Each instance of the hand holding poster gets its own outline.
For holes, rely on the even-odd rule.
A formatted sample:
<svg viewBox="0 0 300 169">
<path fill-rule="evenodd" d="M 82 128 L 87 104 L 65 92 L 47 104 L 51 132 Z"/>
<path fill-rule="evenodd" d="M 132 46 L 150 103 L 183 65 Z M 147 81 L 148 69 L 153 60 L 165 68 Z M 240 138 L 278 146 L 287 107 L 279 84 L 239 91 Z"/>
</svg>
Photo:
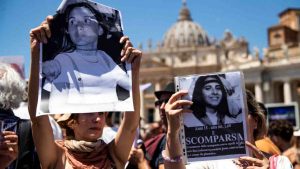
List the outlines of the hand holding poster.
<svg viewBox="0 0 300 169">
<path fill-rule="evenodd" d="M 244 155 L 248 155 L 249 153 L 245 145 L 245 141 L 248 140 L 246 124 L 247 110 L 245 99 L 244 90 L 243 75 L 239 72 L 234 72 L 230 73 L 205 75 L 197 75 L 177 77 L 175 79 L 177 90 L 188 90 L 188 95 L 182 99 L 190 100 L 194 103 L 190 108 L 193 113 L 184 113 L 182 122 L 183 122 L 181 136 L 184 149 L 184 153 L 187 158 L 188 162 L 210 160 L 236 158 Z"/>
<path fill-rule="evenodd" d="M 43 45 L 43 49 L 41 55 L 42 64 L 40 86 L 39 110 L 37 115 L 41 115 L 50 112 L 50 114 L 63 113 L 105 112 L 106 111 L 133 111 L 132 97 L 131 70 L 131 65 L 121 61 L 121 51 L 124 45 L 119 42 L 123 34 L 120 11 L 91 1 L 83 0 L 65 0 L 60 5 L 50 25 L 51 33 L 51 37 L 47 43 Z"/>
</svg>

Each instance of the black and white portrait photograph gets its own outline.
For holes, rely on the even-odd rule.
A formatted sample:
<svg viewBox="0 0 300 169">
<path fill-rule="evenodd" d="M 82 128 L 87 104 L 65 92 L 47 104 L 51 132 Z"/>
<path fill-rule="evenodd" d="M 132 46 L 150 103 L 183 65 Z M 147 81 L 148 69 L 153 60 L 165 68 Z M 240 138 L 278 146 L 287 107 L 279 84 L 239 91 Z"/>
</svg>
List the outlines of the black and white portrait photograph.
<svg viewBox="0 0 300 169">
<path fill-rule="evenodd" d="M 228 77 L 226 78 L 225 74 L 217 74 L 219 75 L 214 75 L 200 76 L 193 79 L 192 85 L 189 90 L 191 98 L 193 105 L 191 106 L 192 114 L 187 114 L 185 117 L 186 126 L 189 127 L 199 126 L 222 125 L 230 123 L 238 123 L 242 122 L 242 110 L 240 101 L 241 101 L 239 88 L 240 88 L 239 84 L 234 82 L 239 79 L 231 79 L 232 81 L 230 82 Z"/>
<path fill-rule="evenodd" d="M 39 115 L 46 114 L 77 113 L 88 112 L 111 111 L 132 111 L 133 107 L 131 90 L 131 65 L 121 61 L 121 51 L 124 44 L 120 44 L 120 39 L 123 35 L 122 20 L 120 11 L 104 5 L 90 1 L 84 0 L 64 0 L 59 7 L 50 26 L 52 35 L 48 42 L 42 46 L 41 59 L 41 78 L 40 83 L 41 95 L 39 101 L 40 110 Z"/>
<path fill-rule="evenodd" d="M 183 114 L 181 136 L 185 154 L 187 161 L 191 162 L 196 161 L 214 160 L 221 159 L 236 158 L 249 153 L 244 142 L 248 140 L 246 120 L 247 116 L 247 107 L 245 103 L 245 92 L 244 80 L 242 72 L 228 72 L 226 73 L 218 73 L 202 75 L 192 75 L 179 77 L 175 77 L 175 81 L 177 90 L 185 90 L 189 93 L 182 99 L 192 101 L 193 103 L 189 108 L 191 112 Z"/>
</svg>

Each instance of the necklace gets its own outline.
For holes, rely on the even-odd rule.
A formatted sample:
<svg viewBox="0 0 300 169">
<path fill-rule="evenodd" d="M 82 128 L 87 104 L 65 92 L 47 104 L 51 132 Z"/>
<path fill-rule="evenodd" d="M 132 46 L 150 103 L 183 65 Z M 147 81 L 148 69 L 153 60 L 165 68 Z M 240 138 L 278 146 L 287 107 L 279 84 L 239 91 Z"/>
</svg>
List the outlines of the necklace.
<svg viewBox="0 0 300 169">
<path fill-rule="evenodd" d="M 78 49 L 78 48 L 75 50 L 80 51 L 97 51 L 99 49 Z"/>
<path fill-rule="evenodd" d="M 97 56 L 97 50 L 77 50 L 76 48 L 76 53 L 80 54 L 78 56 L 82 59 L 88 62 L 93 63 L 97 63 L 99 62 L 99 58 Z"/>
</svg>

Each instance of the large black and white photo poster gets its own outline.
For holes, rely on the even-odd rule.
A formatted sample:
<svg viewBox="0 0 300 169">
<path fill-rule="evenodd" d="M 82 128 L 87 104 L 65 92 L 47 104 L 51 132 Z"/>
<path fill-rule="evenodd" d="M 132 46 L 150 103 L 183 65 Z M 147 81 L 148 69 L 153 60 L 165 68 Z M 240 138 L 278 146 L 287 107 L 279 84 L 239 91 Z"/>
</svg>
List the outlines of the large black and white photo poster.
<svg viewBox="0 0 300 169">
<path fill-rule="evenodd" d="M 63 0 L 58 8 L 53 20 L 50 25 L 51 33 L 51 37 L 46 44 L 42 44 L 40 70 L 40 92 L 38 106 L 37 116 L 47 114 L 78 113 L 116 111 L 133 111 L 131 72 L 131 65 L 121 61 L 121 51 L 124 44 L 119 43 L 120 39 L 123 35 L 122 19 L 120 11 L 110 7 L 88 0 Z"/>
<path fill-rule="evenodd" d="M 220 73 L 204 75 L 196 75 L 177 77 L 175 78 L 175 82 L 177 90 L 187 90 L 189 94 L 182 99 L 193 100 L 193 105 L 188 109 L 192 109 L 192 113 L 183 113 L 182 120 L 181 138 L 184 149 L 184 154 L 186 157 L 188 162 L 225 159 L 237 158 L 246 155 L 250 155 L 245 145 L 245 141 L 248 140 L 247 129 L 247 108 L 244 91 L 245 90 L 243 74 L 240 72 L 230 72 L 226 73 Z"/>
</svg>

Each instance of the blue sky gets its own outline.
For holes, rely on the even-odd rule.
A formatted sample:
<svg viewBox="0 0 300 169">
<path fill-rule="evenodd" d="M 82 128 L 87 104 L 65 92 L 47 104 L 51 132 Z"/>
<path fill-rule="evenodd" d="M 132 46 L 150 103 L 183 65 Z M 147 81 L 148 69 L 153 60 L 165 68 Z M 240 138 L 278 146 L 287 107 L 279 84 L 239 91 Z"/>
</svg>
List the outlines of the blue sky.
<svg viewBox="0 0 300 169">
<path fill-rule="evenodd" d="M 255 46 L 261 49 L 267 46 L 267 28 L 278 23 L 278 13 L 289 7 L 300 8 L 300 0 L 205 0 L 187 0 L 187 5 L 191 12 L 193 20 L 199 24 L 205 29 L 209 36 L 217 39 L 221 39 L 225 30 L 228 29 L 237 37 L 243 36 L 250 42 L 250 51 Z M 0 9 L 0 56 L 24 56 L 26 61 L 26 74 L 28 78 L 29 65 L 30 61 L 29 34 L 30 29 L 40 24 L 44 19 L 48 15 L 54 14 L 61 0 L 1 0 Z M 182 4 L 181 0 L 95 0 L 101 3 L 121 10 L 123 17 L 123 21 L 125 32 L 136 46 L 140 43 L 145 47 L 149 38 L 155 43 L 162 40 L 164 34 L 176 21 Z"/>
</svg>

